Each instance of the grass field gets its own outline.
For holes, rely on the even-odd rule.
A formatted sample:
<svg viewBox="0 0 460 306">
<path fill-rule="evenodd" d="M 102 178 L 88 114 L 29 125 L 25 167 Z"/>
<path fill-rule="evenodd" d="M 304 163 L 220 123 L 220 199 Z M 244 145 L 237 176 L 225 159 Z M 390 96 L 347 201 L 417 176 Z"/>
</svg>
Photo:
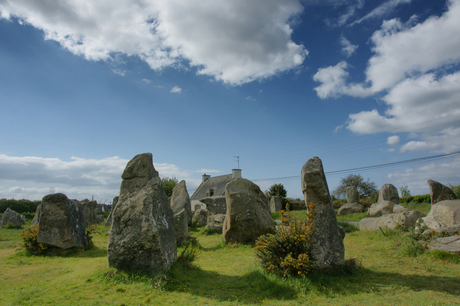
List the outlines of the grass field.
<svg viewBox="0 0 460 306">
<path fill-rule="evenodd" d="M 266 274 L 260 269 L 254 255 L 253 246 L 224 244 L 221 235 L 204 235 L 202 230 L 191 234 L 199 240 L 201 254 L 192 268 L 177 263 L 169 270 L 154 275 L 122 273 L 108 267 L 106 246 L 109 236 L 107 227 L 99 226 L 94 236 L 95 249 L 71 254 L 65 257 L 27 256 L 22 246 L 20 234 L 23 230 L 0 229 L 0 305 L 7 305 L 218 305 L 251 305 L 255 304 L 280 305 L 460 305 L 460 265 L 447 259 L 443 260 L 429 252 L 416 256 L 401 252 L 405 240 L 401 234 L 384 235 L 380 232 L 364 232 L 356 231 L 346 234 L 345 240 L 346 258 L 357 258 L 362 265 L 354 274 L 338 275 L 332 272 L 324 273 L 313 272 L 308 277 L 288 279 Z"/>
</svg>

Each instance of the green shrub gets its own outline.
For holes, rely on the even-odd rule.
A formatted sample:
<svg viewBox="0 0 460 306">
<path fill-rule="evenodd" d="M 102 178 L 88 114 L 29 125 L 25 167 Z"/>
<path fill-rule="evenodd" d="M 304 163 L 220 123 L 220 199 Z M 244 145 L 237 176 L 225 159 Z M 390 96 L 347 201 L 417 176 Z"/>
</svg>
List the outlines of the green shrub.
<svg viewBox="0 0 460 306">
<path fill-rule="evenodd" d="M 24 245 L 28 253 L 33 254 L 33 255 L 46 254 L 48 250 L 48 246 L 45 244 L 41 244 L 37 242 L 38 230 L 38 223 L 37 226 L 33 228 L 29 228 L 23 233 L 21 235 Z"/>
<path fill-rule="evenodd" d="M 437 250 L 433 250 L 428 252 L 429 256 L 434 259 L 442 260 L 454 263 L 460 263 L 460 255 L 458 254 L 453 254 L 449 252 L 445 251 Z"/>
<path fill-rule="evenodd" d="M 199 246 L 197 241 L 196 238 L 192 237 L 183 244 L 184 248 L 180 255 L 178 256 L 177 261 L 182 263 L 186 266 L 188 267 L 192 267 L 192 263 L 198 258 L 201 253 L 199 250 Z"/>
<path fill-rule="evenodd" d="M 293 218 L 289 211 L 289 205 L 286 212 L 280 211 L 283 223 L 275 229 L 274 234 L 261 235 L 256 242 L 255 255 L 260 261 L 262 268 L 269 273 L 273 273 L 281 275 L 284 277 L 290 276 L 291 277 L 303 275 L 307 275 L 313 265 L 313 260 L 311 256 L 311 237 L 313 233 L 313 228 L 314 220 L 313 211 L 316 205 L 311 202 L 309 211 L 306 220 L 301 220 Z"/>
<path fill-rule="evenodd" d="M 449 186 L 452 190 L 456 196 L 457 199 L 460 199 L 460 185 L 457 185 L 457 186 L 449 184 Z"/>
</svg>

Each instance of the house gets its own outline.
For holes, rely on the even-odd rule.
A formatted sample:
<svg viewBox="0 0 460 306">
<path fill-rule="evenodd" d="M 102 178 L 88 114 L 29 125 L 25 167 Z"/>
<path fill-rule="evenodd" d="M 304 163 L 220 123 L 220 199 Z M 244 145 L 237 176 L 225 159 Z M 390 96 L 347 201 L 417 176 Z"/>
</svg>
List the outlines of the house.
<svg viewBox="0 0 460 306">
<path fill-rule="evenodd" d="M 232 169 L 232 173 L 230 174 L 212 177 L 209 175 L 204 174 L 202 177 L 202 182 L 190 198 L 191 202 L 191 208 L 193 212 L 200 208 L 204 208 L 207 206 L 205 204 L 200 202 L 199 200 L 208 197 L 218 197 L 225 196 L 225 187 L 228 183 L 237 178 L 241 178 L 241 169 Z"/>
</svg>

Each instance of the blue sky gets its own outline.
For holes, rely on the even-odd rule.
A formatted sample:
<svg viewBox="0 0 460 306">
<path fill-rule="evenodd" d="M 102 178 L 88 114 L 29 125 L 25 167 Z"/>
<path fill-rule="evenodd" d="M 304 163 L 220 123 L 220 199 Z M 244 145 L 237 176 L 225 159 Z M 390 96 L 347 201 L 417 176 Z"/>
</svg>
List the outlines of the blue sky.
<svg viewBox="0 0 460 306">
<path fill-rule="evenodd" d="M 138 153 L 151 152 L 160 175 L 186 180 L 190 196 L 200 183 L 202 174 L 223 175 L 237 167 L 237 155 L 243 177 L 253 180 L 264 190 L 276 183 L 282 183 L 292 198 L 302 197 L 299 174 L 304 163 L 315 155 L 322 159 L 331 192 L 347 174 L 360 174 L 380 186 L 389 182 L 399 187 L 407 185 L 413 194 L 429 193 L 427 179 L 433 179 L 445 184 L 459 185 L 460 116 L 460 1 L 397 0 L 381 1 L 349 0 L 310 1 L 286 0 L 165 1 L 161 0 L 64 1 L 0 0 L 0 102 L 2 117 L 0 124 L 0 197 L 38 199 L 49 193 L 61 192 L 78 199 L 93 197 L 101 202 L 109 202 L 118 193 L 122 172 L 127 162 Z M 377 169 L 350 169 L 385 164 L 452 153 L 450 156 Z"/>
</svg>

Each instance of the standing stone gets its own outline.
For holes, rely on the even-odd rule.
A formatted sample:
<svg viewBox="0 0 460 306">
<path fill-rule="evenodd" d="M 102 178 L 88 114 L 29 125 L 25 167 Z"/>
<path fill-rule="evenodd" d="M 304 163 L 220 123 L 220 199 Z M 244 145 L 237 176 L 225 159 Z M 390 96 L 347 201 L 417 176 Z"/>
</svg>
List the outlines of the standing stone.
<svg viewBox="0 0 460 306">
<path fill-rule="evenodd" d="M 38 225 L 40 217 L 41 211 L 41 204 L 39 204 L 36 209 L 36 211 L 33 219 L 31 223 L 31 228 L 36 228 Z"/>
<path fill-rule="evenodd" d="M 237 178 L 226 185 L 225 192 L 227 207 L 227 213 L 223 229 L 223 235 L 226 243 L 254 243 L 259 236 L 269 233 L 274 228 L 274 222 L 271 216 L 267 199 L 263 193 L 257 185 L 246 179 L 241 178 Z"/>
<path fill-rule="evenodd" d="M 337 215 L 345 215 L 357 213 L 361 213 L 365 211 L 365 207 L 362 205 L 356 202 L 354 203 L 349 203 L 342 205 L 339 209 L 337 213 Z"/>
<path fill-rule="evenodd" d="M 211 215 L 222 214 L 226 214 L 227 209 L 226 200 L 225 196 L 218 196 L 214 197 L 208 197 L 198 200 L 201 202 L 205 204 L 207 209 Z"/>
<path fill-rule="evenodd" d="M 118 202 L 119 196 L 117 196 L 113 198 L 111 209 L 106 221 L 105 226 L 111 226 L 112 224 L 112 219 L 113 211 L 114 211 L 116 206 Z"/>
<path fill-rule="evenodd" d="M 448 200 L 455 200 L 456 198 L 455 193 L 448 187 L 436 181 L 430 180 L 428 180 L 428 182 L 430 189 L 431 204 L 435 204 L 441 201 Z"/>
<path fill-rule="evenodd" d="M 201 208 L 196 210 L 193 216 L 192 222 L 193 224 L 197 224 L 199 226 L 204 226 L 207 224 L 208 220 L 209 213 L 207 209 Z"/>
<path fill-rule="evenodd" d="M 149 270 L 169 268 L 177 258 L 176 240 L 173 222 L 173 213 L 159 176 L 153 165 L 151 152 L 137 155 L 129 161 L 123 173 L 118 203 L 113 211 L 111 232 L 108 245 L 108 256 L 109 266 L 122 270 Z"/>
<path fill-rule="evenodd" d="M 6 227 L 9 223 L 16 228 L 20 228 L 25 222 L 17 212 L 9 208 L 7 208 L 4 212 L 0 221 L 1 221 L 1 227 Z"/>
<path fill-rule="evenodd" d="M 271 198 L 269 202 L 270 211 L 273 212 L 278 212 L 283 209 L 283 205 L 282 200 L 280 196 L 276 195 Z"/>
<path fill-rule="evenodd" d="M 359 203 L 359 197 L 358 190 L 356 186 L 350 186 L 346 188 L 347 199 L 347 203 Z"/>
<path fill-rule="evenodd" d="M 399 197 L 397 188 L 394 185 L 390 184 L 384 184 L 380 190 L 379 193 L 378 202 L 386 201 L 390 201 L 394 203 L 395 204 L 399 204 Z"/>
<path fill-rule="evenodd" d="M 423 220 L 423 225 L 424 225 L 431 229 L 443 228 L 455 226 L 460 224 L 460 200 L 456 199 L 454 200 L 444 200 L 432 205 L 430 211 L 427 216 Z"/>
<path fill-rule="evenodd" d="M 37 218 L 38 224 L 37 242 L 64 249 L 75 247 L 85 247 L 89 244 L 86 238 L 86 224 L 80 202 L 68 199 L 66 195 L 61 193 L 56 193 L 44 196 L 40 205 L 40 212 Z"/>
<path fill-rule="evenodd" d="M 380 202 L 372 204 L 369 208 L 368 211 L 368 215 L 371 217 L 375 217 L 393 213 L 394 206 L 396 205 L 394 202 L 385 200 Z"/>
<path fill-rule="evenodd" d="M 395 229 L 401 226 L 405 228 L 414 227 L 418 219 L 424 217 L 425 215 L 419 211 L 413 210 L 409 210 L 399 213 L 392 213 L 383 215 L 377 218 L 365 218 L 360 220 L 359 227 L 361 231 L 372 231 L 379 230 L 379 228 L 386 228 Z"/>
<path fill-rule="evenodd" d="M 187 189 L 185 180 L 182 180 L 173 188 L 171 197 L 170 198 L 170 205 L 174 214 L 178 213 L 183 209 L 185 209 L 187 219 L 187 223 L 190 224 L 192 219 L 191 204 L 190 198 Z"/>
<path fill-rule="evenodd" d="M 315 218 L 314 221 L 312 240 L 315 243 L 311 246 L 316 268 L 327 268 L 336 265 L 343 264 L 345 250 L 343 242 L 345 235 L 345 230 L 338 224 L 331 200 L 329 191 L 323 168 L 322 161 L 317 157 L 312 157 L 309 161 L 304 164 L 301 173 L 301 185 L 307 208 L 312 201 L 317 206 L 313 212 Z"/>
<path fill-rule="evenodd" d="M 176 237 L 177 244 L 181 244 L 188 240 L 189 236 L 188 225 L 188 216 L 187 212 L 185 208 L 182 209 L 182 210 L 174 215 L 174 229 Z"/>
<path fill-rule="evenodd" d="M 98 205 L 96 201 L 92 200 L 94 201 L 88 201 L 81 203 L 81 205 L 85 219 L 88 225 L 93 225 L 98 223 L 97 215 L 96 213 L 96 209 Z"/>
</svg>

